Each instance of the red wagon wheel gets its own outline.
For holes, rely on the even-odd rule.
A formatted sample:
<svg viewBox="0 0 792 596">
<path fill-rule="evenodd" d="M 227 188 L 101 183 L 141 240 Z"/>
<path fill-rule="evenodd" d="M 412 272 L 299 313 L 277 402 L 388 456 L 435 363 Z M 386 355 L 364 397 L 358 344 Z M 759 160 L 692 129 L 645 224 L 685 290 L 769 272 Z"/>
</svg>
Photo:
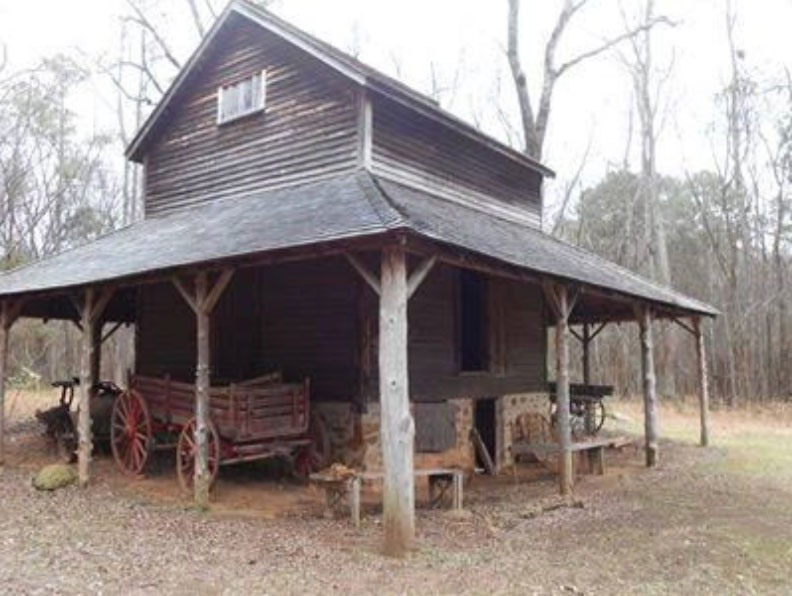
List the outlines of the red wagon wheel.
<svg viewBox="0 0 792 596">
<path fill-rule="evenodd" d="M 146 401 L 141 394 L 134 390 L 128 390 L 117 397 L 114 402 L 111 417 L 111 446 L 114 459 L 123 473 L 129 475 L 141 475 L 148 457 L 152 431 L 151 419 Z"/>
<path fill-rule="evenodd" d="M 196 419 L 192 417 L 182 430 L 179 437 L 177 451 L 177 474 L 182 488 L 186 491 L 192 490 L 193 484 L 198 447 L 196 439 Z M 213 485 L 219 471 L 220 459 L 220 439 L 215 425 L 210 419 L 207 423 L 208 437 L 208 460 L 210 479 L 210 487 Z"/>
</svg>

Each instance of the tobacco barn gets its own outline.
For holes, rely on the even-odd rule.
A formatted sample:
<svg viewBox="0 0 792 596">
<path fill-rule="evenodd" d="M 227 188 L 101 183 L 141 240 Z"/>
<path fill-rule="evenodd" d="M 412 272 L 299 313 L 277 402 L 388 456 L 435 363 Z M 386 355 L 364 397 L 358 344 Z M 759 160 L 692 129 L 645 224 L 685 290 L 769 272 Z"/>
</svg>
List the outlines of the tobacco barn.
<svg viewBox="0 0 792 596">
<path fill-rule="evenodd" d="M 574 333 L 588 345 L 604 323 L 636 321 L 642 340 L 648 464 L 655 464 L 657 453 L 656 398 L 651 331 L 653 318 L 673 319 L 693 333 L 699 347 L 703 442 L 706 438 L 707 386 L 700 321 L 716 314 L 710 306 L 654 283 L 542 232 L 542 183 L 553 171 L 443 111 L 435 102 L 245 1 L 230 3 L 126 151 L 144 169 L 145 219 L 105 237 L 0 276 L 0 378 L 4 377 L 9 331 L 18 317 L 76 320 L 82 328 L 79 465 L 81 484 L 89 482 L 92 443 L 89 405 L 98 371 L 103 331 L 116 324 L 135 325 L 136 363 L 117 414 L 114 447 L 121 468 L 138 474 L 152 445 L 168 436 L 183 454 L 180 471 L 202 502 L 218 466 L 281 451 L 295 453 L 309 469 L 321 459 L 384 472 L 385 533 L 398 544 L 409 544 L 413 530 L 413 470 L 427 465 L 472 469 L 476 460 L 469 433 L 475 425 L 499 469 L 511 464 L 512 421 L 523 412 L 547 408 L 549 382 L 553 380 L 559 407 L 558 440 L 562 450 L 561 490 L 571 488 L 568 345 Z M 557 379 L 548 379 L 548 358 L 556 359 Z M 554 353 L 548 356 L 548 334 L 555 332 Z"/>
</svg>

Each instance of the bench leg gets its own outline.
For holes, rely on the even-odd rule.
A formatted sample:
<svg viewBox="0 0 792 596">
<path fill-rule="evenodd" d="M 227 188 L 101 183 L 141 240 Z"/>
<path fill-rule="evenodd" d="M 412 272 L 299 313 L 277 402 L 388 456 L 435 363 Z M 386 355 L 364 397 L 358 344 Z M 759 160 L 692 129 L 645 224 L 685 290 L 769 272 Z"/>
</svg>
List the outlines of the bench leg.
<svg viewBox="0 0 792 596">
<path fill-rule="evenodd" d="M 360 529 L 361 519 L 361 477 L 355 476 L 349 481 L 348 488 L 351 518 L 353 525 L 356 529 Z"/>
<path fill-rule="evenodd" d="M 590 474 L 604 475 L 605 471 L 604 456 L 604 447 L 599 447 L 588 450 L 588 461 Z"/>
<path fill-rule="evenodd" d="M 460 471 L 453 474 L 453 491 L 452 508 L 457 511 L 463 509 L 463 475 Z"/>
</svg>

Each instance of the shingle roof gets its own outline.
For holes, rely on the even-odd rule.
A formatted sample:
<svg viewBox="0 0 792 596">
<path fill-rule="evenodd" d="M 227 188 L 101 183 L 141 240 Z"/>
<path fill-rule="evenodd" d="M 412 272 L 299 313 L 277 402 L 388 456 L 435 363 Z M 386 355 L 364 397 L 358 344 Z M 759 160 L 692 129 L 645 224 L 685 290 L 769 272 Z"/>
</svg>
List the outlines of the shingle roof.
<svg viewBox="0 0 792 596">
<path fill-rule="evenodd" d="M 35 293 L 121 279 L 197 264 L 346 239 L 376 235 L 395 230 L 404 230 L 489 257 L 517 267 L 702 314 L 717 315 L 713 307 L 656 284 L 593 254 L 553 238 L 539 230 L 388 181 L 375 179 L 363 171 L 315 183 L 220 200 L 142 221 L 90 243 L 0 275 L 0 295 Z"/>
</svg>

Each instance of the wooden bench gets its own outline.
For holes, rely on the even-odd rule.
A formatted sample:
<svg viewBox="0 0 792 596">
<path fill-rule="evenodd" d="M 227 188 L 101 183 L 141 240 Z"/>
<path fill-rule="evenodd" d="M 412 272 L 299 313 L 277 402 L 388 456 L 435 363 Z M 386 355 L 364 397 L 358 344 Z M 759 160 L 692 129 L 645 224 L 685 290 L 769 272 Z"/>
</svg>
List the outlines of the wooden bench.
<svg viewBox="0 0 792 596">
<path fill-rule="evenodd" d="M 571 443 L 570 452 L 579 454 L 579 469 L 585 467 L 589 473 L 600 475 L 605 474 L 605 459 L 604 455 L 605 449 L 613 443 L 612 439 L 593 439 L 588 441 Z M 513 455 L 521 455 L 530 454 L 534 455 L 539 459 L 552 455 L 561 454 L 561 446 L 557 443 L 512 443 L 511 450 Z"/>
<path fill-rule="evenodd" d="M 360 528 L 361 512 L 361 489 L 364 481 L 379 481 L 384 479 L 384 472 L 364 472 L 343 476 L 338 476 L 327 473 L 319 473 L 311 474 L 310 480 L 324 489 L 326 512 L 332 512 L 345 496 L 348 500 L 352 522 L 356 528 Z M 430 507 L 437 507 L 442 503 L 449 489 L 451 489 L 451 508 L 460 511 L 463 507 L 463 486 L 464 474 L 462 470 L 447 468 L 435 468 L 433 469 L 414 469 L 414 477 L 419 478 L 427 478 L 429 483 L 430 497 Z"/>
</svg>

